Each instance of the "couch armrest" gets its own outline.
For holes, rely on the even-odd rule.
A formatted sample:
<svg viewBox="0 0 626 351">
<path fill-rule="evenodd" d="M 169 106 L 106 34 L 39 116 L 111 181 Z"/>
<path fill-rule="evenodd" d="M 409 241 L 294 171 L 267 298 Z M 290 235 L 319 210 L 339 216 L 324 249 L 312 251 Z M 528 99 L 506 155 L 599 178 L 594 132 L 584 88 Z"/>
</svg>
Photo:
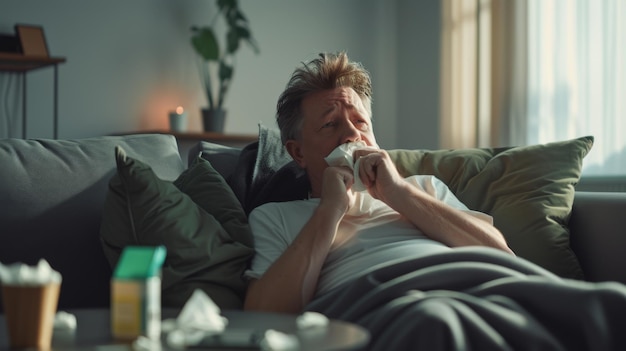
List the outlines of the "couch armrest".
<svg viewBox="0 0 626 351">
<path fill-rule="evenodd" d="M 569 227 L 571 234 L 571 246 L 579 259 L 587 281 L 618 281 L 626 284 L 626 193 L 594 192 L 584 192 L 576 191 Z"/>
</svg>

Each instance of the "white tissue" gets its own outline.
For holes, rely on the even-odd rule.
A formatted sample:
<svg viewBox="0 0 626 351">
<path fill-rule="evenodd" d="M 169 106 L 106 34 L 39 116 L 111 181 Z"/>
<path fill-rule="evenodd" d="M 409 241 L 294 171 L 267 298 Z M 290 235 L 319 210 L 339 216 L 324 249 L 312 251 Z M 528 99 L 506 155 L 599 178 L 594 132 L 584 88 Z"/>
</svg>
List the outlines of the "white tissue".
<svg viewBox="0 0 626 351">
<path fill-rule="evenodd" d="M 260 344 L 262 350 L 285 351 L 299 350 L 300 347 L 298 338 L 294 335 L 288 334 L 272 329 L 268 329 L 265 333 L 263 339 Z"/>
<path fill-rule="evenodd" d="M 353 205 L 346 214 L 353 216 L 367 215 L 374 204 L 377 200 L 371 197 L 366 191 L 367 189 L 360 179 L 359 172 L 360 159 L 357 159 L 354 163 L 354 151 L 368 147 L 364 142 L 360 141 L 357 142 L 345 143 L 333 150 L 325 159 L 330 166 L 346 166 L 354 170 L 354 183 L 351 189 L 355 195 L 355 201 Z M 376 145 L 372 148 L 379 148 Z"/>
<path fill-rule="evenodd" d="M 359 168 L 360 160 L 354 161 L 354 151 L 360 149 L 366 148 L 368 146 L 362 141 L 357 141 L 343 144 L 334 149 L 325 159 L 329 166 L 345 166 L 353 169 L 354 175 L 354 183 L 352 187 L 352 191 L 358 192 L 365 191 L 366 189 L 359 176 Z"/>
<path fill-rule="evenodd" d="M 204 337 L 222 333 L 229 321 L 221 315 L 221 310 L 203 290 L 196 289 L 183 307 L 176 320 L 164 320 L 162 324 L 162 331 L 168 333 L 167 341 L 170 346 L 180 348 L 187 346 L 198 344 Z"/>
<path fill-rule="evenodd" d="M 152 339 L 144 336 L 140 336 L 132 342 L 132 351 L 158 351 L 162 350 L 161 343 L 159 340 Z"/>
<path fill-rule="evenodd" d="M 44 259 L 40 259 L 36 266 L 31 266 L 21 263 L 15 263 L 8 265 L 4 265 L 0 262 L 0 283 L 7 285 L 34 286 L 44 285 L 54 283 L 61 283 L 62 278 L 60 273 L 52 269 L 48 262 Z"/>
<path fill-rule="evenodd" d="M 76 316 L 70 313 L 64 311 L 60 311 L 55 314 L 53 325 L 53 335 L 52 344 L 60 348 L 63 347 L 71 347 L 75 345 L 76 338 L 77 322 Z"/>
<path fill-rule="evenodd" d="M 64 311 L 60 311 L 56 313 L 53 324 L 55 331 L 60 330 L 75 330 L 77 326 L 77 323 L 75 315 Z"/>
<path fill-rule="evenodd" d="M 177 318 L 177 325 L 214 333 L 222 333 L 228 323 L 228 321 L 225 317 L 221 316 L 221 310 L 203 290 L 196 289 L 185 305 Z"/>
<path fill-rule="evenodd" d="M 324 315 L 320 313 L 316 312 L 307 311 L 297 317 L 296 322 L 298 329 L 303 330 L 301 329 L 318 328 L 326 328 L 329 323 L 329 319 Z"/>
</svg>

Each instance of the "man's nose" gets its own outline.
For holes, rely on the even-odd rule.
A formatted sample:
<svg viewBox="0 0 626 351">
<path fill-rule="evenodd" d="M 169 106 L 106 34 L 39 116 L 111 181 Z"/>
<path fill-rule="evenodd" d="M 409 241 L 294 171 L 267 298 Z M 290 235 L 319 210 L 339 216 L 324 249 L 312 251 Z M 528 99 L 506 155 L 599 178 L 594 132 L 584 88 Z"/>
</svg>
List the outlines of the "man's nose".
<svg viewBox="0 0 626 351">
<path fill-rule="evenodd" d="M 353 142 L 362 140 L 361 139 L 361 133 L 357 126 L 349 120 L 346 120 L 343 124 L 343 143 Z"/>
</svg>

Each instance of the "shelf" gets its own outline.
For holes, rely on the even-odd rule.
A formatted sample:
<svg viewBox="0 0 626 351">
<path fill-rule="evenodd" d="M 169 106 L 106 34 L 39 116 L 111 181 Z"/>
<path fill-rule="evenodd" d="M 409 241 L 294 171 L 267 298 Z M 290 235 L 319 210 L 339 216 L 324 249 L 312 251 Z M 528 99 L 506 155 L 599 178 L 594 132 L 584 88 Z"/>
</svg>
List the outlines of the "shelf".
<svg viewBox="0 0 626 351">
<path fill-rule="evenodd" d="M 6 53 L 0 52 L 0 71 L 11 72 L 26 72 L 32 70 L 49 66 L 57 65 L 66 61 L 66 59 L 61 57 L 26 56 L 15 53 Z"/>
<path fill-rule="evenodd" d="M 178 132 L 165 131 L 161 133 L 166 133 L 174 135 L 178 140 L 184 140 L 197 141 L 201 140 L 222 142 L 237 143 L 250 143 L 258 140 L 258 135 L 236 134 L 227 134 L 212 132 L 184 132 L 186 133 Z"/>
<path fill-rule="evenodd" d="M 258 135 L 254 134 L 227 134 L 212 132 L 175 132 L 167 130 L 150 130 L 146 131 L 140 131 L 129 133 L 123 133 L 126 134 L 167 134 L 175 136 L 178 141 L 207 141 L 222 144 L 235 144 L 244 145 L 258 140 Z"/>
<path fill-rule="evenodd" d="M 0 72 L 18 72 L 22 77 L 22 89 L 23 93 L 22 102 L 22 137 L 26 140 L 27 132 L 27 80 L 26 78 L 27 72 L 37 69 L 52 66 L 54 74 L 53 85 L 53 120 L 54 126 L 53 135 L 56 140 L 58 136 L 58 65 L 65 62 L 66 58 L 53 58 L 45 56 L 27 56 L 17 53 L 0 52 Z"/>
</svg>

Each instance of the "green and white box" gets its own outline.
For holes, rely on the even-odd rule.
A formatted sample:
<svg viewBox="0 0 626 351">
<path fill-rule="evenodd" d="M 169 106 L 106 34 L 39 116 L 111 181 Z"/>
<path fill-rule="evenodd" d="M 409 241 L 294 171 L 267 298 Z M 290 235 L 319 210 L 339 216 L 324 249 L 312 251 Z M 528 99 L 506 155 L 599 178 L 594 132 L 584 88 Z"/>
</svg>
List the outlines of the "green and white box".
<svg viewBox="0 0 626 351">
<path fill-rule="evenodd" d="M 166 256 L 166 250 L 164 246 L 151 247 L 143 246 L 129 246 L 124 248 L 113 274 L 111 285 L 111 328 L 114 339 L 133 340 L 140 336 L 144 336 L 156 340 L 160 339 L 161 327 L 161 269 Z"/>
</svg>

